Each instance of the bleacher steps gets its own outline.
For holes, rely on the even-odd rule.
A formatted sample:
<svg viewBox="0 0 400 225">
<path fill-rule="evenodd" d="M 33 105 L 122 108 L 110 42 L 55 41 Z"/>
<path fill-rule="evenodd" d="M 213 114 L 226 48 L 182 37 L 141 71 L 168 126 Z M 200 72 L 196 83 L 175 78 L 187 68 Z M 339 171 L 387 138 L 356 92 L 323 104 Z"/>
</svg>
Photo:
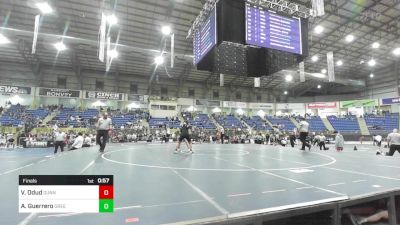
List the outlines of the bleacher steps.
<svg viewBox="0 0 400 225">
<path fill-rule="evenodd" d="M 331 131 L 332 133 L 334 130 L 334 128 L 327 118 L 321 118 L 321 119 L 325 126 L 327 130 Z"/>
<path fill-rule="evenodd" d="M 145 133 L 149 134 L 150 132 L 150 128 L 149 123 L 145 120 L 147 119 L 143 119 L 141 123 L 141 125 L 145 128 L 147 132 Z"/>
<path fill-rule="evenodd" d="M 236 118 L 239 120 L 246 126 L 248 130 L 252 130 L 252 127 L 244 120 L 239 119 L 241 118 Z"/>
<path fill-rule="evenodd" d="M 57 114 L 59 112 L 54 112 L 50 113 L 47 117 L 44 118 L 43 123 L 44 124 L 46 124 L 52 120 L 53 120 L 53 119 Z"/>
<path fill-rule="evenodd" d="M 299 128 L 299 124 L 296 120 L 295 118 L 291 117 L 290 120 L 297 128 Z"/>
<path fill-rule="evenodd" d="M 357 119 L 360 129 L 361 135 L 370 135 L 370 133 L 368 127 L 364 118 L 361 118 L 357 117 Z"/>
<path fill-rule="evenodd" d="M 271 128 L 273 130 L 276 132 L 282 133 L 279 131 L 279 129 L 273 127 L 273 124 L 266 118 L 262 118 L 262 120 L 264 120 Z"/>
</svg>

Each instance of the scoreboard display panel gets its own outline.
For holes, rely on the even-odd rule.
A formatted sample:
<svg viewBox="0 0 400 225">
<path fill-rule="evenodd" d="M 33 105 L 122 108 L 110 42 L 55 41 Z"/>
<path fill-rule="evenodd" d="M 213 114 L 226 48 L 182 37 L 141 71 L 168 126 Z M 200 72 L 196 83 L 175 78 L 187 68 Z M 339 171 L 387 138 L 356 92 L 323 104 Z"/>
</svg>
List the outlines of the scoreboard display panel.
<svg viewBox="0 0 400 225">
<path fill-rule="evenodd" d="M 301 55 L 303 54 L 302 37 L 302 24 L 300 18 L 285 16 L 276 13 L 276 12 L 263 9 L 246 4 L 245 10 L 246 24 L 246 44 L 261 47 L 278 50 Z"/>
<path fill-rule="evenodd" d="M 198 64 L 217 43 L 217 22 L 216 7 L 214 7 L 207 19 L 194 31 L 193 42 L 194 64 Z"/>
</svg>

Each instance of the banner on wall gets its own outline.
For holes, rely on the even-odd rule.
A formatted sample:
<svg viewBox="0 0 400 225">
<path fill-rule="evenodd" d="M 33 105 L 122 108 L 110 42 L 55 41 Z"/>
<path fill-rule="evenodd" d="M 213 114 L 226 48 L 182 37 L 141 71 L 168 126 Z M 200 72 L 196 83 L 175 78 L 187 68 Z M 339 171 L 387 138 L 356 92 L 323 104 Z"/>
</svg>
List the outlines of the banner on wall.
<svg viewBox="0 0 400 225">
<path fill-rule="evenodd" d="M 144 100 L 145 99 L 143 95 L 139 95 L 131 94 L 129 95 L 128 96 L 128 101 L 138 101 L 143 102 Z"/>
<path fill-rule="evenodd" d="M 247 103 L 243 102 L 226 101 L 225 101 L 223 103 L 223 107 L 230 108 L 247 108 Z"/>
<path fill-rule="evenodd" d="M 368 107 L 377 106 L 378 104 L 378 100 L 376 99 L 361 99 L 363 100 L 359 100 L 341 101 L 340 103 L 340 107 L 343 108 L 360 107 Z"/>
<path fill-rule="evenodd" d="M 18 86 L 0 85 L 0 93 L 5 94 L 31 94 L 31 87 Z"/>
<path fill-rule="evenodd" d="M 106 92 L 96 91 L 86 91 L 85 99 L 91 99 L 108 100 L 123 100 L 123 94 L 121 93 Z"/>
<path fill-rule="evenodd" d="M 220 103 L 219 101 L 211 100 L 200 99 L 196 99 L 196 106 L 200 106 L 215 107 L 220 107 Z"/>
<path fill-rule="evenodd" d="M 273 109 L 273 104 L 271 103 L 249 103 L 249 108 L 252 109 Z"/>
<path fill-rule="evenodd" d="M 39 91 L 39 96 L 51 97 L 70 98 L 79 98 L 80 96 L 80 91 L 78 90 L 63 89 L 53 88 L 40 88 Z"/>
<path fill-rule="evenodd" d="M 335 102 L 316 102 L 312 103 L 307 103 L 307 108 L 310 109 L 320 109 L 331 108 L 335 108 L 337 107 L 337 103 Z"/>
<path fill-rule="evenodd" d="M 387 105 L 396 104 L 400 104 L 400 97 L 395 97 L 397 98 L 386 98 L 382 99 L 382 105 Z"/>
</svg>

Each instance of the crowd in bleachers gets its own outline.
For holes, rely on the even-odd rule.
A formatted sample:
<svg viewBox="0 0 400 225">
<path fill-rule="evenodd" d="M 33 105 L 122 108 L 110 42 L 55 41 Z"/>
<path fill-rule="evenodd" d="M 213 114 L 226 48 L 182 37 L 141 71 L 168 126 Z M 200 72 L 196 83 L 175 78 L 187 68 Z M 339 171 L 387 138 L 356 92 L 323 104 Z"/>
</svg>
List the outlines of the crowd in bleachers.
<svg viewBox="0 0 400 225">
<path fill-rule="evenodd" d="M 3 126 L 21 127 L 25 124 L 29 124 L 34 127 L 44 126 L 43 121 L 43 120 L 49 113 L 49 112 L 46 108 L 30 109 L 29 109 L 25 106 L 19 104 L 15 105 L 8 104 L 5 109 L 5 111 L 1 113 L 0 120 L 0 125 Z"/>
</svg>

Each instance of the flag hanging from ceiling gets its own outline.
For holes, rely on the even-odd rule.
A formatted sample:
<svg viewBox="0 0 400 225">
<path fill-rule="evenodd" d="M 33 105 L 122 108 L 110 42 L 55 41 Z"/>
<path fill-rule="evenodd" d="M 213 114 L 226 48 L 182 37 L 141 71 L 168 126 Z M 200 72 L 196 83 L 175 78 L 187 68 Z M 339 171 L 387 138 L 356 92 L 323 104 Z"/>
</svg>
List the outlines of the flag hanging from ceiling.
<svg viewBox="0 0 400 225">
<path fill-rule="evenodd" d="M 300 83 L 301 82 L 305 82 L 305 67 L 304 62 L 300 62 L 299 65 Z"/>
<path fill-rule="evenodd" d="M 171 68 L 174 68 L 174 34 L 172 34 L 171 37 Z"/>
<path fill-rule="evenodd" d="M 35 54 L 36 50 L 37 40 L 38 34 L 40 23 L 40 14 L 35 16 L 34 33 L 33 41 L 32 46 L 32 54 Z"/>
<path fill-rule="evenodd" d="M 98 52 L 99 56 L 99 60 L 102 62 L 104 62 L 105 51 L 106 27 L 106 17 L 102 12 L 102 16 L 101 23 L 99 33 L 99 40 L 98 44 L 99 50 Z"/>
<path fill-rule="evenodd" d="M 333 53 L 332 51 L 327 53 L 327 57 L 328 73 L 328 81 L 330 82 L 334 82 L 335 80 L 334 63 L 334 58 Z"/>
<path fill-rule="evenodd" d="M 260 79 L 261 78 L 257 77 L 255 78 L 254 79 L 254 87 L 259 88 L 260 86 Z"/>
<path fill-rule="evenodd" d="M 223 87 L 224 85 L 224 74 L 220 74 L 220 86 Z"/>
<path fill-rule="evenodd" d="M 325 15 L 324 4 L 324 0 L 312 0 L 312 8 L 311 12 L 313 13 L 311 13 L 314 17 L 318 16 L 322 16 Z"/>
</svg>

